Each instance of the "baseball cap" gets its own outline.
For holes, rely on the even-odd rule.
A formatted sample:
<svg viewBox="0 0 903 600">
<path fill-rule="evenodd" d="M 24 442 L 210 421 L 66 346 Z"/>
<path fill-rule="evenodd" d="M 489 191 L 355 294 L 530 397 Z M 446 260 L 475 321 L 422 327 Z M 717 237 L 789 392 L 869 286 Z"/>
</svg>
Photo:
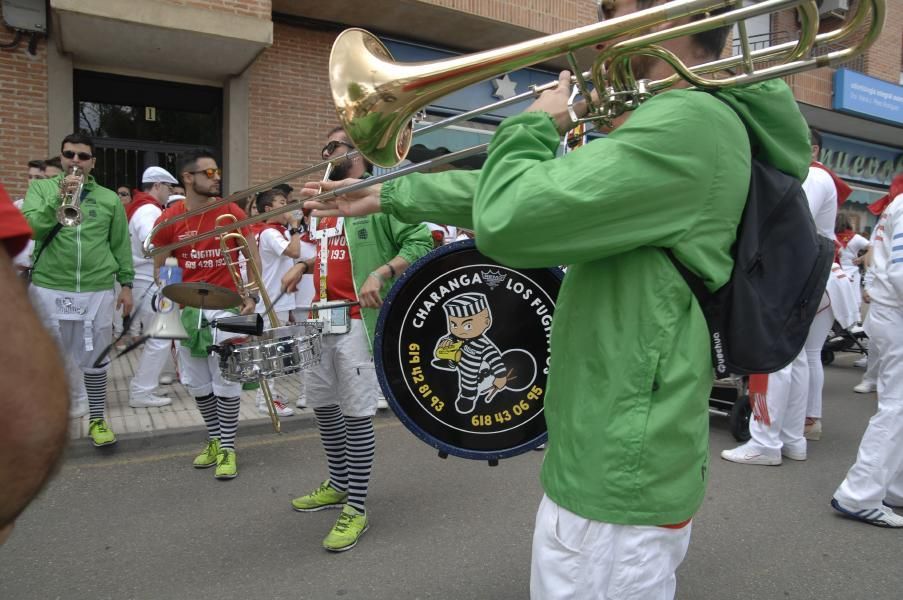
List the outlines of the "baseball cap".
<svg viewBox="0 0 903 600">
<path fill-rule="evenodd" d="M 158 166 L 151 166 L 145 170 L 142 176 L 142 183 L 169 183 L 174 185 L 179 183 L 168 171 Z"/>
</svg>

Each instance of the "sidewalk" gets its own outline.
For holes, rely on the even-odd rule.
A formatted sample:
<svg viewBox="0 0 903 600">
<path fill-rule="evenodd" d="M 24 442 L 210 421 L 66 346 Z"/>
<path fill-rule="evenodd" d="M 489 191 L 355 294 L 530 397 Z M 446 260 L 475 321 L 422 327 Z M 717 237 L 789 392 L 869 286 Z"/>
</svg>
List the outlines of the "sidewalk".
<svg viewBox="0 0 903 600">
<path fill-rule="evenodd" d="M 174 384 L 159 386 L 156 393 L 172 398 L 172 404 L 158 408 L 133 408 L 129 406 L 129 385 L 141 353 L 139 349 L 123 357 L 114 360 L 109 370 L 107 412 L 107 420 L 118 437 L 144 437 L 204 428 L 204 423 L 192 397 L 176 378 L 174 365 L 171 358 L 163 373 L 173 375 Z M 305 420 L 312 417 L 313 411 L 309 409 L 299 409 L 294 406 L 300 394 L 300 382 L 297 374 L 278 378 L 270 384 L 273 392 L 282 396 L 287 405 L 295 409 L 295 416 L 281 418 L 283 425 L 299 419 Z M 258 413 L 255 402 L 256 390 L 243 391 L 239 419 L 241 424 L 269 425 L 270 419 L 268 415 Z M 70 420 L 70 439 L 75 440 L 88 437 L 88 415 Z"/>
</svg>

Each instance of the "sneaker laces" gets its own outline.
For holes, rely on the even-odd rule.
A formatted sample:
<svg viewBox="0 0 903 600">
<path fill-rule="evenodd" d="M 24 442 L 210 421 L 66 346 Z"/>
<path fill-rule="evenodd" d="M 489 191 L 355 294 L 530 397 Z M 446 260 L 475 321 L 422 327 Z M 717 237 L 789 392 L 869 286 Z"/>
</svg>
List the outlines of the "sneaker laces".
<svg viewBox="0 0 903 600">
<path fill-rule="evenodd" d="M 98 432 L 102 433 L 106 432 L 108 428 L 105 421 L 106 420 L 98 419 L 91 421 L 89 429 L 93 432 L 94 429 L 98 430 Z"/>
<path fill-rule="evenodd" d="M 334 530 L 340 533 L 345 533 L 350 526 L 353 520 L 353 515 L 342 511 L 334 527 Z"/>
</svg>

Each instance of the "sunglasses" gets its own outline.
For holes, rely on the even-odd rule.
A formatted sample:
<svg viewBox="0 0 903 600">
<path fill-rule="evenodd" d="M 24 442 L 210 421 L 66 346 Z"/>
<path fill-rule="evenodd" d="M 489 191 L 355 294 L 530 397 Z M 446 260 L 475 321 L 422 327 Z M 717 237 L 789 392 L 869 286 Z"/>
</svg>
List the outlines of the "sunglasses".
<svg viewBox="0 0 903 600">
<path fill-rule="evenodd" d="M 122 192 L 118 192 L 118 195 L 121 197 L 125 197 L 130 196 L 130 193 L 126 191 Z"/>
<path fill-rule="evenodd" d="M 213 179 L 215 175 L 216 176 L 222 176 L 222 169 L 218 168 L 210 168 L 202 170 L 187 172 L 191 174 L 195 174 L 204 173 L 209 179 Z"/>
<path fill-rule="evenodd" d="M 345 146 L 351 149 L 356 148 L 352 144 L 344 141 L 338 140 L 333 140 L 326 144 L 321 151 L 321 155 L 325 156 L 330 155 L 336 151 L 339 146 Z"/>
<path fill-rule="evenodd" d="M 77 156 L 79 160 L 86 161 L 92 159 L 93 155 L 89 153 L 85 152 L 75 152 L 70 150 L 66 150 L 61 153 L 62 156 L 67 159 L 73 159 Z"/>
</svg>

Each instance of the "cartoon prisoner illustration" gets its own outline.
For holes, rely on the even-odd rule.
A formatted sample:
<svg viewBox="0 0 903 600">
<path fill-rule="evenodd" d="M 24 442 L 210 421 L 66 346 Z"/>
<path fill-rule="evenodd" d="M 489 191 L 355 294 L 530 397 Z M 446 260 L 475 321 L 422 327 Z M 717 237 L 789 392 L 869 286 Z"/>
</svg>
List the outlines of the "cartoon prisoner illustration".
<svg viewBox="0 0 903 600">
<path fill-rule="evenodd" d="M 435 349 L 434 367 L 446 370 L 457 370 L 459 377 L 459 392 L 454 406 L 460 414 L 467 414 L 473 411 L 480 396 L 484 394 L 484 402 L 490 402 L 495 394 L 505 388 L 511 373 L 507 372 L 500 350 L 485 334 L 492 325 L 492 316 L 486 296 L 481 293 L 463 293 L 443 303 L 443 308 L 446 315 L 449 335 L 440 339 Z M 491 385 L 480 385 L 485 380 Z"/>
</svg>

